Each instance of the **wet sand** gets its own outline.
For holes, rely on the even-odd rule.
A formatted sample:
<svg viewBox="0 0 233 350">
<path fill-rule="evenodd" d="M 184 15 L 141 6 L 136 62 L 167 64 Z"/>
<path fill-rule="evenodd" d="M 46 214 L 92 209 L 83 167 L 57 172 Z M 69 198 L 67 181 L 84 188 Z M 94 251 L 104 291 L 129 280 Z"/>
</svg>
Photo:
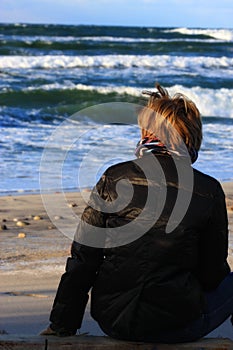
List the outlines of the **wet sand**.
<svg viewBox="0 0 233 350">
<path fill-rule="evenodd" d="M 37 334 L 47 326 L 49 315 L 58 283 L 64 270 L 66 259 L 69 254 L 71 239 L 59 231 L 58 227 L 64 227 L 64 232 L 72 231 L 75 221 L 81 214 L 85 206 L 85 202 L 80 193 L 66 193 L 63 199 L 63 207 L 59 206 L 60 194 L 53 193 L 51 202 L 56 210 L 48 215 L 43 205 L 40 195 L 5 196 L 0 198 L 0 239 L 1 243 L 0 248 L 0 335 L 5 333 L 26 335 L 27 334 Z M 226 194 L 229 222 L 229 263 L 233 269 L 233 182 L 222 184 Z M 91 319 L 88 305 L 81 331 L 94 335 L 103 335 L 95 321 Z M 223 325 L 213 332 L 210 336 L 227 337 L 233 339 L 233 330 L 227 320 Z"/>
</svg>

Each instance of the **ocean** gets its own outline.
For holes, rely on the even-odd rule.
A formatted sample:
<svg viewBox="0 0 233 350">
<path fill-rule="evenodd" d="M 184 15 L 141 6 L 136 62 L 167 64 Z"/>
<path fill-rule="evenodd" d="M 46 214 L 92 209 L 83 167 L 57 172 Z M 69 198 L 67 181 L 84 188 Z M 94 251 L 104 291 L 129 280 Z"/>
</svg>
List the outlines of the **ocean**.
<svg viewBox="0 0 233 350">
<path fill-rule="evenodd" d="M 53 191 L 60 190 L 73 191 L 93 186 L 105 167 L 120 161 L 134 158 L 134 151 L 140 135 L 135 114 L 132 108 L 122 114 L 120 110 L 138 104 L 145 100 L 141 93 L 143 89 L 153 89 L 157 81 L 171 93 L 182 92 L 196 103 L 202 115 L 204 136 L 202 147 L 194 167 L 222 181 L 233 181 L 233 29 L 136 27 L 52 25 L 0 24 L 0 125 L 1 129 L 0 150 L 1 155 L 0 174 L 0 195 L 18 193 L 39 192 L 41 188 Z M 41 167 L 41 159 L 46 159 L 47 163 L 43 162 Z"/>
</svg>

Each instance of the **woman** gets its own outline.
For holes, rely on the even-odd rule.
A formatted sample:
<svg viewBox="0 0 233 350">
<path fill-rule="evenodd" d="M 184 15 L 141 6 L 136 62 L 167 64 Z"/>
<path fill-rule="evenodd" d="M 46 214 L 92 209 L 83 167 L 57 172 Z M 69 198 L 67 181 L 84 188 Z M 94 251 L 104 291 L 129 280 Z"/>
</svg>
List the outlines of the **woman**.
<svg viewBox="0 0 233 350">
<path fill-rule="evenodd" d="M 50 316 L 51 326 L 42 334 L 52 334 L 62 336 L 74 335 L 80 327 L 88 298 L 88 293 L 91 288 L 91 314 L 106 334 L 114 338 L 132 341 L 157 342 L 170 343 L 192 341 L 204 336 L 221 324 L 233 311 L 233 279 L 227 262 L 228 240 L 228 226 L 224 194 L 218 181 L 192 168 L 191 164 L 196 161 L 202 138 L 202 125 L 199 111 L 193 102 L 181 94 L 170 97 L 166 90 L 157 84 L 157 92 L 144 92 L 150 95 L 148 104 L 139 114 L 138 120 L 142 137 L 136 151 L 137 159 L 115 165 L 106 170 L 92 193 L 89 204 L 84 211 L 71 251 L 71 256 L 67 261 L 66 271 L 61 280 Z M 113 203 L 118 199 L 121 203 L 113 209 L 107 210 L 106 204 Z M 129 202 L 127 188 L 133 190 Z M 123 186 L 120 191 L 117 186 L 120 182 Z M 120 233 L 114 236 L 114 232 Z"/>
</svg>

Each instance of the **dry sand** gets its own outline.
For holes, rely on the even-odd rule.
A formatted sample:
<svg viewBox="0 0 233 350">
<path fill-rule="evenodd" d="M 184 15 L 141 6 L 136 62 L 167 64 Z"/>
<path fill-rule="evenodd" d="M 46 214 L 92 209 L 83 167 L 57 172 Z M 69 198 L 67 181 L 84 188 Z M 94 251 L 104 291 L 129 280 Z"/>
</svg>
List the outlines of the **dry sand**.
<svg viewBox="0 0 233 350">
<path fill-rule="evenodd" d="M 0 197 L 0 222 L 1 226 L 0 235 L 1 244 L 0 251 L 0 333 L 18 334 L 22 335 L 31 334 L 37 334 L 47 326 L 49 314 L 60 277 L 64 270 L 66 259 L 69 254 L 71 239 L 60 232 L 57 227 L 64 227 L 69 230 L 69 223 L 82 213 L 85 204 L 80 193 L 67 193 L 64 203 L 65 208 L 59 209 L 60 193 L 51 195 L 53 207 L 59 210 L 50 213 L 50 219 L 44 207 L 40 195 L 29 195 Z M 226 194 L 229 222 L 229 262 L 233 270 L 233 183 L 224 183 L 223 187 Z M 91 319 L 88 305 L 81 331 L 88 332 L 93 335 L 103 335 L 96 322 Z M 213 332 L 210 336 L 216 336 L 233 338 L 233 330 L 227 320 L 223 325 Z M 65 214 L 68 207 L 70 218 Z"/>
<path fill-rule="evenodd" d="M 0 251 L 0 333 L 17 334 L 23 335 L 30 334 L 37 334 L 47 326 L 49 321 L 48 319 L 58 283 L 65 267 L 66 259 L 69 254 L 72 240 L 64 235 L 57 229 L 56 225 L 68 225 L 69 219 L 62 214 L 60 210 L 56 211 L 54 217 L 49 218 L 43 205 L 40 195 L 23 195 L 21 196 L 12 196 L 0 197 L 0 222 L 1 226 L 0 235 L 1 244 Z M 80 193 L 67 193 L 65 204 L 70 211 L 79 216 L 83 210 L 85 205 Z M 83 331 L 88 332 L 94 335 L 101 335 L 103 334 L 96 323 L 90 317 L 88 305 L 83 324 Z M 51 196 L 55 209 L 59 202 L 60 194 L 55 193 Z M 19 222 L 24 223 L 19 226 Z"/>
</svg>

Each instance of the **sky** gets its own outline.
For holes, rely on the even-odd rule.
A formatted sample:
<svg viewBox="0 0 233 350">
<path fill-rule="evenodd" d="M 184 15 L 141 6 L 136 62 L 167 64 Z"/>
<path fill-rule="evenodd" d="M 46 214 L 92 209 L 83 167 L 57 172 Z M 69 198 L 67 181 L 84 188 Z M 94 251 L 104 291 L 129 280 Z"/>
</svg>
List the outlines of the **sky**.
<svg viewBox="0 0 233 350">
<path fill-rule="evenodd" d="M 41 23 L 64 24 L 83 24 L 106 25 L 137 26 L 159 26 L 172 27 L 233 28 L 233 0 L 0 0 L 0 23 Z"/>
</svg>

